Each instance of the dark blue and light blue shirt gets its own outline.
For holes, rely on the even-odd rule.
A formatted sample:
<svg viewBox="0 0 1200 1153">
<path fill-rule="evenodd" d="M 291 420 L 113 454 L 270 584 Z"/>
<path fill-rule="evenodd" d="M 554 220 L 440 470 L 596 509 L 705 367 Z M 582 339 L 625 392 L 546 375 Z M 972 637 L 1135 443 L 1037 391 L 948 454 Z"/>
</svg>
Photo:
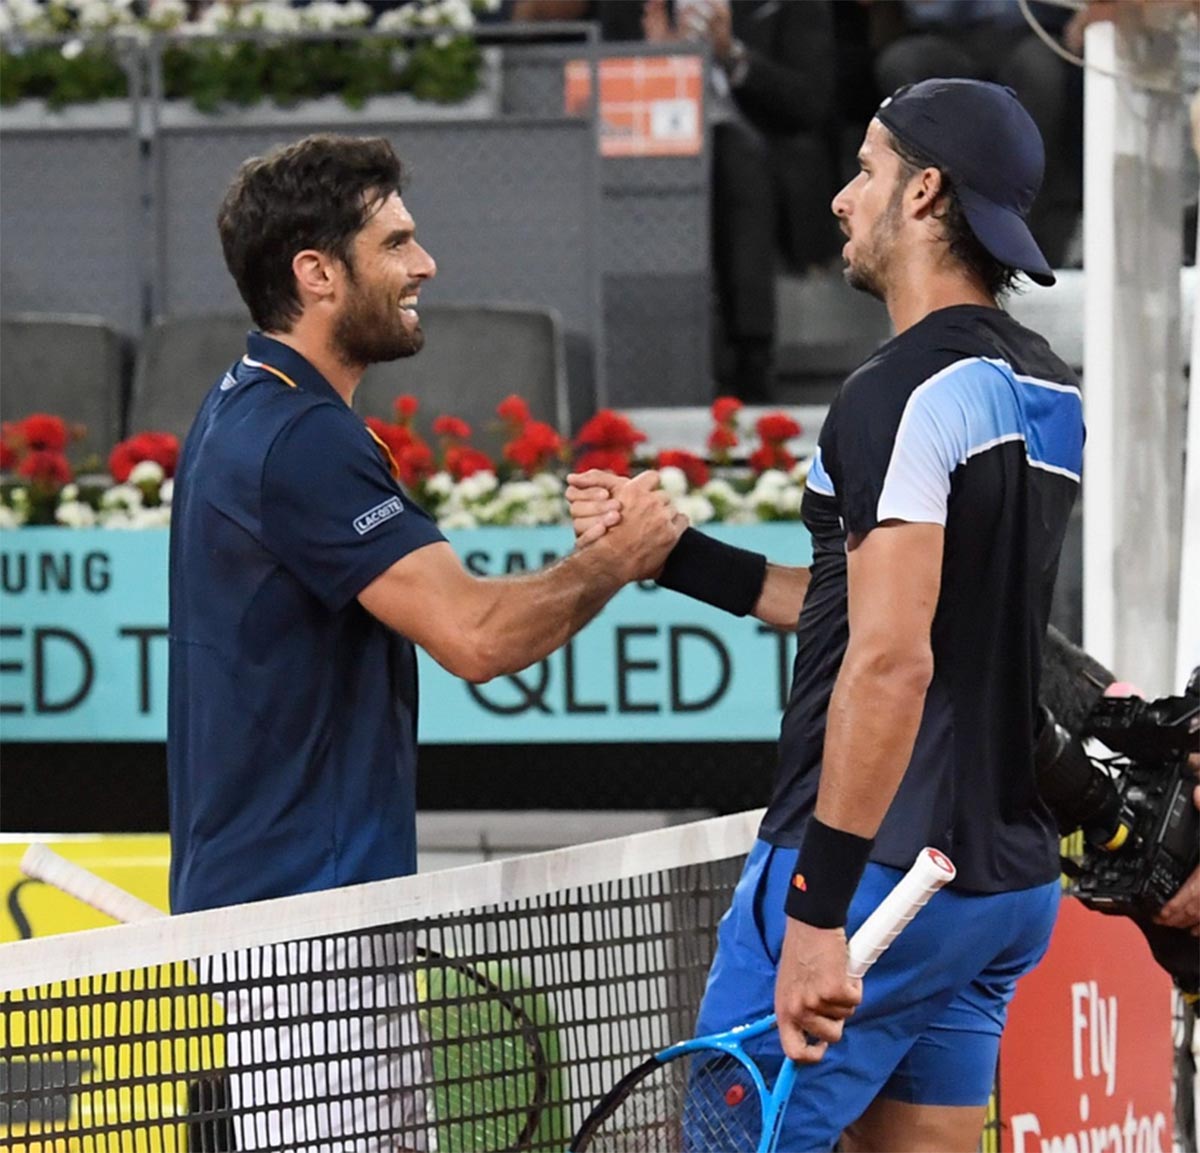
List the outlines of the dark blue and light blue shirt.
<svg viewBox="0 0 1200 1153">
<path fill-rule="evenodd" d="M 415 870 L 416 669 L 414 647 L 360 607 L 356 596 L 399 558 L 442 537 L 434 522 L 404 494 L 371 432 L 316 369 L 294 350 L 261 334 L 250 334 L 247 354 L 209 392 L 186 439 L 175 483 L 171 532 L 168 745 L 171 838 L 171 908 L 181 912 L 404 875 Z"/>
<path fill-rule="evenodd" d="M 997 309 L 960 306 L 939 310 L 884 345 L 843 384 L 824 424 L 801 511 L 814 543 L 811 581 L 798 626 L 798 647 L 789 702 L 784 718 L 774 795 L 762 826 L 762 838 L 779 845 L 799 845 L 817 795 L 829 701 L 849 638 L 845 542 L 891 520 L 945 525 L 945 544 L 940 595 L 932 626 L 934 673 L 910 764 L 876 839 L 872 860 L 905 869 L 926 844 L 945 850 L 957 864 L 959 887 L 987 893 L 1041 885 L 1059 875 L 1057 825 L 1037 793 L 1032 766 L 1040 657 L 1063 538 L 1079 485 L 1084 434 L 1080 393 L 1072 373 L 1042 338 Z"/>
</svg>

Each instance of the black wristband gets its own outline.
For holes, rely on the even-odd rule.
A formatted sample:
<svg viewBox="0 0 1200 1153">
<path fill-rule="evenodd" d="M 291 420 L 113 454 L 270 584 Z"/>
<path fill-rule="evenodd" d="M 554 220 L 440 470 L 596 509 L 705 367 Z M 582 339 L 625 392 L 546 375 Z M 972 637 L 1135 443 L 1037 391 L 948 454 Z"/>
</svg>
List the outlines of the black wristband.
<svg viewBox="0 0 1200 1153">
<path fill-rule="evenodd" d="M 785 911 L 788 916 L 818 928 L 837 928 L 845 926 L 849 906 L 864 871 L 874 840 L 826 826 L 814 816 L 809 821 L 798 856 L 794 875 L 785 900 Z"/>
<path fill-rule="evenodd" d="M 761 594 L 765 578 L 767 561 L 764 555 L 721 542 L 693 528 L 687 528 L 669 555 L 657 582 L 662 587 L 676 591 L 739 616 L 745 616 L 753 610 Z"/>
</svg>

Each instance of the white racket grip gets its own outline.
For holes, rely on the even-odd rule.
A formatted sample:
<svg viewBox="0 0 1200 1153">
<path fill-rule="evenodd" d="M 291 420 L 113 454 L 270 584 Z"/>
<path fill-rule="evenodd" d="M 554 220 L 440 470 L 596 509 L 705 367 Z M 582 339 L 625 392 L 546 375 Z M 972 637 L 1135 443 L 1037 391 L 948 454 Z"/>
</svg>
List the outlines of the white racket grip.
<svg viewBox="0 0 1200 1153">
<path fill-rule="evenodd" d="M 102 913 L 122 923 L 137 923 L 160 918 L 166 915 L 159 909 L 78 864 L 63 857 L 44 844 L 36 843 L 30 845 L 21 859 L 19 868 L 27 877 L 50 884 Z"/>
<path fill-rule="evenodd" d="M 861 978 L 904 928 L 939 889 L 954 879 L 957 870 L 949 858 L 939 850 L 927 847 L 922 850 L 911 868 L 849 940 L 849 975 Z"/>
</svg>

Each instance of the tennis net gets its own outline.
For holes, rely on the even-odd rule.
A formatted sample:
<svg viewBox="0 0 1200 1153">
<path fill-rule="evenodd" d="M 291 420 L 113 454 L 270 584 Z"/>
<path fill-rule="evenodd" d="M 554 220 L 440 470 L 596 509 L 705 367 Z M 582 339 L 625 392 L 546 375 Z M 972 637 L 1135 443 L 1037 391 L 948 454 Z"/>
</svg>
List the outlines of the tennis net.
<svg viewBox="0 0 1200 1153">
<path fill-rule="evenodd" d="M 177 1150 L 365 1151 L 370 1150 L 562 1150 L 588 1110 L 620 1074 L 667 1043 L 690 1035 L 714 945 L 716 924 L 727 906 L 761 814 L 750 812 L 597 843 L 402 879 L 0 946 L 0 1146 L 21 1153 Z"/>
</svg>

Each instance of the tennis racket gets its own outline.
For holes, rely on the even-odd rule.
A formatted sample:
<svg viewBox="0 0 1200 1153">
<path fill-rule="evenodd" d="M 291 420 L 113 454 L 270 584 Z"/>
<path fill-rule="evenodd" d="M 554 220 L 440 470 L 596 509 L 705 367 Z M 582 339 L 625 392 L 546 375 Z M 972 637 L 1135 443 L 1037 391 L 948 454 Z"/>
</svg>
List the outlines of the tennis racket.
<svg viewBox="0 0 1200 1153">
<path fill-rule="evenodd" d="M 664 1049 L 623 1076 L 588 1115 L 570 1144 L 570 1153 L 660 1153 L 665 1150 L 717 1151 L 774 1153 L 797 1072 L 797 1063 L 785 1058 L 773 1087 L 769 1087 L 762 1072 L 743 1046 L 777 1027 L 774 1014 L 727 1031 L 682 1042 Z M 907 924 L 938 890 L 955 877 L 955 867 L 942 852 L 926 847 L 906 874 L 848 942 L 850 975 L 861 978 Z"/>
</svg>

